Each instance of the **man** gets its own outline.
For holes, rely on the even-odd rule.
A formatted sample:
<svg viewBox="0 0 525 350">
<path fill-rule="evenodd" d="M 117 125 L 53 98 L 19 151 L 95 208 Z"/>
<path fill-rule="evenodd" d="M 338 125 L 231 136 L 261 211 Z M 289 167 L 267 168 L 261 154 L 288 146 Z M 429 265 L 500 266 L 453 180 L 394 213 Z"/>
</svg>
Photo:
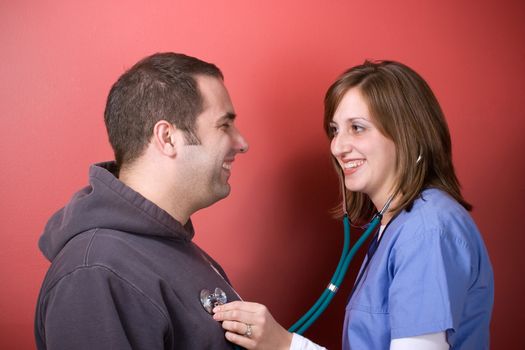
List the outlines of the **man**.
<svg viewBox="0 0 525 350">
<path fill-rule="evenodd" d="M 229 300 L 238 300 L 221 267 L 191 241 L 194 235 L 190 215 L 229 195 L 230 187 L 228 181 L 236 154 L 246 152 L 249 146 L 234 125 L 235 113 L 220 71 L 216 66 L 182 54 L 160 53 L 143 59 L 121 76 L 111 89 L 105 111 L 105 122 L 116 161 L 93 165 L 89 170 L 90 185 L 75 194 L 69 203 L 50 219 L 39 242 L 40 249 L 52 263 L 43 283 L 38 301 L 35 322 L 36 343 L 39 349 L 229 349 L 233 346 L 226 342 L 221 327 L 202 306 L 199 297 L 201 290 L 221 288 Z"/>
</svg>

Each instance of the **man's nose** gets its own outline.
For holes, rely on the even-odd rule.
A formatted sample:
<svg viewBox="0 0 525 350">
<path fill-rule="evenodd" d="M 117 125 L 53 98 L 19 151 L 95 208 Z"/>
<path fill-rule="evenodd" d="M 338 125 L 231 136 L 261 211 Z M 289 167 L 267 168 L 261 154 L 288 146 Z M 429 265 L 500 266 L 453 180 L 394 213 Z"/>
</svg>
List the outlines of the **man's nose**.
<svg viewBox="0 0 525 350">
<path fill-rule="evenodd" d="M 248 143 L 247 142 L 240 132 L 237 134 L 236 141 L 236 150 L 240 153 L 245 153 L 248 151 L 249 147 Z"/>
</svg>

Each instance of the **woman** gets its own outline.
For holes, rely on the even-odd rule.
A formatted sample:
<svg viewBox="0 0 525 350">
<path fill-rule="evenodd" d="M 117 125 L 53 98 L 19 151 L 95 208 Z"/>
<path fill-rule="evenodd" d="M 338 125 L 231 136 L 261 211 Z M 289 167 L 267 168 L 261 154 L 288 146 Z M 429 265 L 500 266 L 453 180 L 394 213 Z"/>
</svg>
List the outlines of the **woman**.
<svg viewBox="0 0 525 350">
<path fill-rule="evenodd" d="M 482 238 L 468 212 L 472 208 L 462 196 L 452 163 L 450 135 L 441 108 L 426 82 L 413 70 L 402 64 L 390 61 L 368 62 L 346 71 L 329 89 L 325 98 L 324 128 L 331 141 L 331 151 L 346 188 L 346 209 L 351 220 L 365 223 L 391 199 L 391 203 L 381 221 L 381 227 L 371 243 L 374 247 L 366 257 L 346 309 L 343 333 L 343 349 L 487 349 L 489 345 L 489 325 L 493 302 L 493 272 Z M 265 307 L 254 303 L 234 302 L 216 308 L 214 318 L 221 321 L 230 341 L 250 349 L 321 349 L 298 334 L 291 334 L 277 324 Z"/>
</svg>

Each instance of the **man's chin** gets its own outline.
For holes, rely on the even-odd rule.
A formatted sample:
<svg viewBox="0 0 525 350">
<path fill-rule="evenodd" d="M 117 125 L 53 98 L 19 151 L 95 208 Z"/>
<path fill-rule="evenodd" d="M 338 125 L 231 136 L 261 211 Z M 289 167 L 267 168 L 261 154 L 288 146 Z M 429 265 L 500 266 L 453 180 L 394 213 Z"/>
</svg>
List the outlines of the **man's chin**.
<svg viewBox="0 0 525 350">
<path fill-rule="evenodd" d="M 220 197 L 219 200 L 222 199 L 226 198 L 230 194 L 231 190 L 231 187 L 229 183 L 225 183 L 225 184 L 221 186 L 221 188 L 218 192 L 218 197 Z"/>
<path fill-rule="evenodd" d="M 231 186 L 227 183 L 215 187 L 212 192 L 213 194 L 213 198 L 211 198 L 211 203 L 208 205 L 211 205 L 216 202 L 228 197 L 231 191 Z"/>
<path fill-rule="evenodd" d="M 212 190 L 210 190 L 210 196 L 209 196 L 198 205 L 197 208 L 203 209 L 208 207 L 225 198 L 229 195 L 231 190 L 229 185 L 225 186 L 221 187 L 223 188 Z"/>
</svg>

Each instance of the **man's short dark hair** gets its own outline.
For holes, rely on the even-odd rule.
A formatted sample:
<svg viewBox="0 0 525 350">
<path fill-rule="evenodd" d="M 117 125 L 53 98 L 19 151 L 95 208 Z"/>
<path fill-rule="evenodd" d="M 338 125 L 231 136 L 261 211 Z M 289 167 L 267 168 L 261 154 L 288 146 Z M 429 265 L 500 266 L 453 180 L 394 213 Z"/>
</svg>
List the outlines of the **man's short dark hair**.
<svg viewBox="0 0 525 350">
<path fill-rule="evenodd" d="M 119 168 L 124 164 L 128 164 L 134 161 L 142 154 L 151 138 L 154 125 L 161 120 L 165 120 L 173 124 L 186 133 L 186 141 L 191 144 L 201 143 L 195 134 L 196 117 L 203 111 L 203 100 L 196 81 L 196 76 L 202 75 L 215 77 L 222 80 L 223 76 L 220 70 L 214 65 L 184 54 L 172 53 L 156 53 L 141 60 L 123 74 L 111 88 L 107 101 L 104 117 L 110 143 L 114 151 L 116 163 Z"/>
</svg>

